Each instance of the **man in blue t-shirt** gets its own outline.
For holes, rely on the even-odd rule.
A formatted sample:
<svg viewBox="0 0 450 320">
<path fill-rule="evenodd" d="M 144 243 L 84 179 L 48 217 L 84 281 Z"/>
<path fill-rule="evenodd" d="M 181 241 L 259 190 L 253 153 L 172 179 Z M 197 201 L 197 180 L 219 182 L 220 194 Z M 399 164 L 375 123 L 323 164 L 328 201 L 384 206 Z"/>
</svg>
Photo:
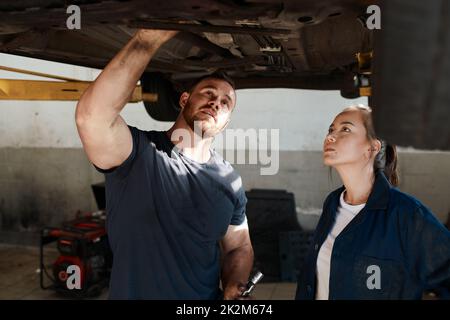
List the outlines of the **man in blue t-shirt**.
<svg viewBox="0 0 450 320">
<path fill-rule="evenodd" d="M 240 177 L 229 164 L 210 148 L 214 137 L 224 129 L 228 123 L 236 101 L 233 81 L 223 74 L 213 74 L 198 80 L 189 91 L 182 94 L 179 101 L 181 111 L 174 125 L 167 132 L 143 131 L 127 125 L 119 114 L 127 102 L 139 78 L 160 46 L 175 35 L 176 31 L 148 30 L 139 30 L 129 42 L 112 60 L 80 99 L 76 111 L 76 123 L 82 143 L 89 159 L 99 171 L 105 173 L 106 185 L 106 202 L 108 235 L 113 253 L 113 265 L 110 287 L 110 299 L 217 299 L 221 297 L 220 282 L 223 286 L 223 299 L 238 299 L 243 291 L 253 264 L 253 250 L 250 240 L 245 212 L 246 198 Z"/>
</svg>

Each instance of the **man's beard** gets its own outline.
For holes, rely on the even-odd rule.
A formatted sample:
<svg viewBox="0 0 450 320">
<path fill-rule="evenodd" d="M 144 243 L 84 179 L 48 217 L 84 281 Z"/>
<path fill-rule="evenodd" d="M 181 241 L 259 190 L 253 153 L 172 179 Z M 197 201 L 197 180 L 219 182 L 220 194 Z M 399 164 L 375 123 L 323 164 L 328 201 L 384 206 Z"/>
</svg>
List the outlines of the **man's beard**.
<svg viewBox="0 0 450 320">
<path fill-rule="evenodd" d="M 201 119 L 195 114 L 191 116 L 189 116 L 188 112 L 186 111 L 190 109 L 190 101 L 188 100 L 185 107 L 182 112 L 182 115 L 185 121 L 189 126 L 194 133 L 197 134 L 201 134 L 201 139 L 213 137 L 218 133 L 217 128 L 214 127 L 216 126 L 204 126 L 203 124 L 206 122 L 205 119 Z M 201 107 L 197 110 L 201 110 L 205 108 L 208 108 L 208 105 L 205 105 Z"/>
</svg>

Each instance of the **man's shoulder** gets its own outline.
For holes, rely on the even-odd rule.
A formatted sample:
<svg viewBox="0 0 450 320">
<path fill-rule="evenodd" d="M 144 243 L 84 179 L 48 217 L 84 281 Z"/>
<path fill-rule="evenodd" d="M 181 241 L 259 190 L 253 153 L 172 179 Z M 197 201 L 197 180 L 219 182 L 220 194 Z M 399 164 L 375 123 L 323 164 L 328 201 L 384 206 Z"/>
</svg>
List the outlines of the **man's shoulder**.
<svg viewBox="0 0 450 320">
<path fill-rule="evenodd" d="M 214 157 L 214 161 L 217 165 L 224 166 L 229 168 L 234 169 L 230 163 L 226 160 L 223 157 L 223 156 L 214 149 L 211 149 L 212 156 Z"/>
<path fill-rule="evenodd" d="M 211 151 L 214 159 L 214 163 L 222 173 L 223 176 L 227 175 L 231 177 L 231 175 L 234 180 L 239 179 L 240 179 L 240 175 L 236 169 L 232 166 L 230 162 L 224 159 L 223 156 L 216 151 L 212 149 Z"/>
<path fill-rule="evenodd" d="M 171 150 L 172 150 L 173 146 L 167 136 L 166 131 L 150 130 L 143 130 L 133 126 L 128 125 L 133 137 L 134 142 L 138 145 L 138 150 L 143 151 L 147 149 L 147 147 L 152 146 L 156 149 L 170 154 Z"/>
<path fill-rule="evenodd" d="M 241 193 L 244 193 L 242 179 L 239 172 L 231 165 L 231 163 L 224 159 L 222 155 L 220 155 L 216 150 L 211 150 L 214 158 L 215 170 L 219 171 L 220 180 L 225 182 L 230 185 L 230 186 L 235 192 L 239 194 L 239 197 L 245 197 L 245 194 L 241 196 Z"/>
<path fill-rule="evenodd" d="M 160 139 L 164 138 L 164 137 L 166 133 L 165 131 L 151 130 L 144 130 L 134 126 L 130 125 L 128 125 L 129 128 L 132 133 L 135 133 L 145 137 L 149 139 L 149 140 Z"/>
</svg>

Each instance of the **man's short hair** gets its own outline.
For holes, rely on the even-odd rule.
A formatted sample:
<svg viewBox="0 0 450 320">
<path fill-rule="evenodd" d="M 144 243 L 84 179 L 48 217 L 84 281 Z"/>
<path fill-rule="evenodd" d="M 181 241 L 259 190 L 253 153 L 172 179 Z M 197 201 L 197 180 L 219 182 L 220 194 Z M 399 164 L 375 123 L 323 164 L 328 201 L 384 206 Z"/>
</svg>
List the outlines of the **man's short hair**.
<svg viewBox="0 0 450 320">
<path fill-rule="evenodd" d="M 191 93 L 196 86 L 203 80 L 212 78 L 213 79 L 217 79 L 225 81 L 230 84 L 234 91 L 235 89 L 235 84 L 231 77 L 224 72 L 222 71 L 217 71 L 213 73 L 203 76 L 192 81 L 189 86 L 188 92 Z"/>
</svg>

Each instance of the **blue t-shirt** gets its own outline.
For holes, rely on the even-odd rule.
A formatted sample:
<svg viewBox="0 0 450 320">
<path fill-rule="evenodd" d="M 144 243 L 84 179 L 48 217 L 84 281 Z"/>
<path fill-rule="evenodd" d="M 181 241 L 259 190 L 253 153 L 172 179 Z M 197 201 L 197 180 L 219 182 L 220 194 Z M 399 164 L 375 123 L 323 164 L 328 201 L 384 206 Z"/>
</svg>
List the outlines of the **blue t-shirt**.
<svg viewBox="0 0 450 320">
<path fill-rule="evenodd" d="M 117 168 L 99 171 L 105 173 L 106 194 L 107 229 L 113 256 L 113 265 L 110 286 L 110 299 L 215 299 L 219 298 L 220 268 L 220 251 L 219 242 L 225 234 L 229 225 L 239 225 L 245 221 L 245 206 L 247 201 L 240 177 L 228 162 L 224 161 L 216 152 L 211 150 L 211 159 L 203 164 L 191 160 L 178 151 L 164 132 L 150 131 L 143 131 L 130 126 L 133 139 L 133 148 L 129 157 Z"/>
</svg>

